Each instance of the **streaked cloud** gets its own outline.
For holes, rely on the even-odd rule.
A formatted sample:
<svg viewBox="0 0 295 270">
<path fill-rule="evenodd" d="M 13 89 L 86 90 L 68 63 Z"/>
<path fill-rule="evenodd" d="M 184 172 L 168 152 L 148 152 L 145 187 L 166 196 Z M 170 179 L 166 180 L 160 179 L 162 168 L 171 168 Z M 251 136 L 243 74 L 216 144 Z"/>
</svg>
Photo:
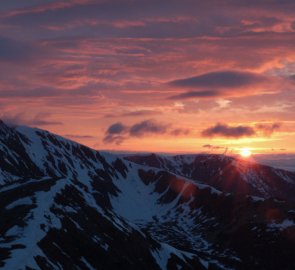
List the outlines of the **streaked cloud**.
<svg viewBox="0 0 295 270">
<path fill-rule="evenodd" d="M 294 101 L 295 34 L 294 21 L 295 2 L 270 0 L 252 1 L 211 0 L 207 1 L 191 0 L 144 0 L 140 1 L 94 0 L 53 1 L 49 0 L 28 0 L 24 1 L 3 1 L 0 5 L 0 101 L 1 113 L 14 122 L 43 127 L 48 125 L 52 131 L 62 134 L 76 134 L 76 139 L 90 146 L 96 145 L 99 140 L 103 143 L 98 147 L 108 148 L 110 143 L 120 143 L 116 147 L 121 150 L 137 150 L 145 146 L 149 149 L 158 142 L 154 150 L 163 150 L 175 147 L 174 151 L 181 151 L 185 145 L 190 151 L 205 150 L 199 145 L 206 145 L 211 137 L 222 137 L 230 143 L 235 138 L 259 138 L 262 142 L 253 146 L 271 150 L 270 141 L 276 138 L 276 149 L 290 148 L 294 140 L 295 121 L 294 116 Z M 163 138 L 175 138 L 171 144 L 163 146 Z M 207 126 L 209 138 L 200 134 Z M 123 124 L 122 130 L 116 125 L 106 132 L 113 124 Z M 36 116 L 43 112 L 49 113 L 43 118 Z M 95 134 L 94 138 L 89 138 L 85 134 Z M 153 122 L 143 122 L 151 118 Z M 77 125 L 81 134 L 77 134 Z"/>
<path fill-rule="evenodd" d="M 216 88 L 234 88 L 252 85 L 259 84 L 264 82 L 268 79 L 265 76 L 258 74 L 248 72 L 244 72 L 238 71 L 231 70 L 227 71 L 221 71 L 211 72 L 192 77 L 171 81 L 170 84 L 174 86 L 188 88 L 202 87 L 209 88 L 207 87 Z"/>
<path fill-rule="evenodd" d="M 17 113 L 19 114 L 0 114 L 0 118 L 6 123 L 13 126 L 22 125 L 26 125 L 35 127 L 38 126 L 42 126 L 40 127 L 46 126 L 59 125 L 63 125 L 63 123 L 59 121 L 53 120 L 52 119 L 51 115 L 48 113 L 38 113 L 37 115 L 31 116 L 26 116 L 26 115 L 22 113 Z"/>
<path fill-rule="evenodd" d="M 220 95 L 221 94 L 217 91 L 207 90 L 209 91 L 192 91 L 186 92 L 176 95 L 171 96 L 168 98 L 172 100 L 185 99 L 198 98 L 202 98 L 215 97 Z"/>
<path fill-rule="evenodd" d="M 263 85 L 268 84 L 272 89 L 271 83 L 274 83 L 274 78 L 260 74 L 251 72 L 246 72 L 231 70 L 224 71 L 216 71 L 203 74 L 191 77 L 175 80 L 168 83 L 170 86 L 175 87 L 181 89 L 192 89 L 192 90 L 175 95 L 169 97 L 169 99 L 179 99 L 202 98 L 207 98 L 229 96 L 239 96 L 256 95 L 257 93 L 265 91 Z"/>
</svg>

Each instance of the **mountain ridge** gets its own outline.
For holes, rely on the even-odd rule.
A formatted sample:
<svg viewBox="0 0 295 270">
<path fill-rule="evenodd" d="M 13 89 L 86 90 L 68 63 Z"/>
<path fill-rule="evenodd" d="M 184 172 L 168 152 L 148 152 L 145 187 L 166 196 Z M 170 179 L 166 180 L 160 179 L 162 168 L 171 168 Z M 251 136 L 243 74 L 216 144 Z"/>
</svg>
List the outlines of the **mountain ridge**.
<svg viewBox="0 0 295 270">
<path fill-rule="evenodd" d="M 295 265 L 292 253 L 295 246 L 295 209 L 293 200 L 287 197 L 282 200 L 261 194 L 235 192 L 217 185 L 218 181 L 210 181 L 206 178 L 216 166 L 214 156 L 201 171 L 205 174 L 204 178 L 192 173 L 197 170 L 204 161 L 199 159 L 173 165 L 170 169 L 162 166 L 156 167 L 149 164 L 149 158 L 145 158 L 144 164 L 130 160 L 130 156 L 123 157 L 107 153 L 102 153 L 45 131 L 24 127 L 9 127 L 0 121 L 0 232 L 0 268 L 5 269 L 170 269 L 277 269 L 293 269 Z M 295 182 L 293 175 L 288 173 L 289 182 L 280 177 L 291 187 Z M 276 258 L 270 258 L 268 254 L 276 254 Z M 226 183 L 227 174 L 222 176 Z M 271 180 L 275 183 L 280 180 Z"/>
</svg>

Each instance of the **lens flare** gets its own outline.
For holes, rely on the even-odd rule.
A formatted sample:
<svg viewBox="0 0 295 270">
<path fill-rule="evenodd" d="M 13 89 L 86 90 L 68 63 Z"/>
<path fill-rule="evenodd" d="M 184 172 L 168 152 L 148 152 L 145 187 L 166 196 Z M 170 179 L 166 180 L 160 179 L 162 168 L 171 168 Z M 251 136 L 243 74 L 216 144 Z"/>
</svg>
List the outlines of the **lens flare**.
<svg viewBox="0 0 295 270">
<path fill-rule="evenodd" d="M 251 156 L 252 154 L 252 153 L 249 148 L 242 148 L 240 152 L 240 154 L 241 156 L 246 158 Z"/>
</svg>

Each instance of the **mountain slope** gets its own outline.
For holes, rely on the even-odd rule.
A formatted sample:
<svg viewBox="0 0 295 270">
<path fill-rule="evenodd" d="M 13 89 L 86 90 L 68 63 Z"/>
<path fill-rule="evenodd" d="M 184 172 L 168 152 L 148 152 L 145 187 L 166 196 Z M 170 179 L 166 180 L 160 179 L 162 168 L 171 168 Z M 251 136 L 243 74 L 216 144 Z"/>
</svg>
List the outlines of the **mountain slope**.
<svg viewBox="0 0 295 270">
<path fill-rule="evenodd" d="M 168 156 L 152 154 L 148 155 L 134 155 L 124 157 L 128 160 L 139 164 L 143 164 L 152 167 L 158 168 L 208 184 L 222 191 L 237 194 L 238 196 L 247 195 L 260 196 L 264 198 L 276 198 L 283 200 L 291 201 L 295 202 L 295 173 L 258 164 L 257 163 L 222 155 L 208 155 L 204 154 L 196 155 L 188 155 Z"/>
<path fill-rule="evenodd" d="M 293 201 L 286 198 L 282 201 L 271 198 L 271 194 L 256 197 L 251 193 L 243 193 L 233 188 L 227 190 L 211 182 L 206 182 L 204 178 L 182 171 L 187 163 L 176 162 L 169 167 L 150 164 L 149 157 L 142 157 L 141 161 L 121 158 L 115 155 L 98 152 L 45 131 L 23 127 L 10 128 L 1 121 L 0 126 L 0 252 L 0 268 L 6 269 L 202 269 L 295 269 L 293 254 L 295 246 L 295 209 Z M 195 163 L 186 168 L 190 172 L 197 171 L 199 164 Z M 293 185 L 293 175 L 286 172 L 278 171 L 289 177 L 289 186 Z M 191 156 L 182 158 L 191 161 Z M 271 181 L 266 174 L 265 181 Z"/>
</svg>

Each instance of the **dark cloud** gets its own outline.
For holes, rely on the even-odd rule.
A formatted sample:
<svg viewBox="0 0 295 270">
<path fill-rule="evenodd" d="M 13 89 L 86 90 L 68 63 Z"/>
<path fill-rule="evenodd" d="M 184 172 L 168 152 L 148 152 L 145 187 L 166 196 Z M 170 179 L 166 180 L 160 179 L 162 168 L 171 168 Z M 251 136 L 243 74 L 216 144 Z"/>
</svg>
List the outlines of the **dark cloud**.
<svg viewBox="0 0 295 270">
<path fill-rule="evenodd" d="M 124 21 L 129 20 L 127 21 L 135 22 L 139 20 L 150 19 L 151 23 L 158 18 L 162 19 L 160 26 L 162 29 L 158 29 L 154 27 L 148 30 L 153 32 L 153 35 L 165 34 L 162 27 L 167 25 L 168 18 L 173 23 L 178 21 L 183 22 L 184 20 L 177 20 L 177 16 L 181 17 L 181 15 L 192 15 L 201 14 L 200 7 L 205 5 L 199 2 L 197 7 L 193 1 L 189 0 L 185 0 L 186 4 L 175 1 L 157 1 L 153 0 L 145 1 L 122 1 L 87 1 L 75 1 L 77 4 L 66 4 L 62 5 L 58 3 L 52 3 L 52 5 L 42 5 L 16 10 L 13 12 L 8 13 L 8 15 L 3 17 L 3 22 L 10 24 L 22 24 L 27 26 L 46 25 L 62 26 L 66 24 L 81 22 L 77 25 L 79 26 L 84 23 L 90 22 L 96 19 L 103 26 L 108 26 L 112 21 L 117 20 L 123 24 L 113 25 L 121 30 L 125 30 Z M 106 29 L 101 29 L 100 34 L 107 34 Z M 175 29 L 176 32 L 180 33 L 182 29 Z M 129 26 L 136 26 L 138 25 L 133 23 Z M 195 27 L 189 27 L 189 23 L 188 26 L 192 31 Z"/>
<path fill-rule="evenodd" d="M 126 137 L 124 136 L 118 135 L 114 135 L 108 134 L 103 138 L 103 142 L 108 144 L 110 143 L 114 143 L 118 145 L 120 145 L 125 139 L 126 141 Z"/>
<path fill-rule="evenodd" d="M 22 113 L 12 115 L 8 114 L 2 114 L 0 117 L 4 122 L 12 126 L 23 125 L 40 127 L 54 125 L 63 125 L 63 123 L 59 121 L 55 121 L 49 119 L 51 115 L 47 113 L 40 113 L 32 117 L 27 117 Z"/>
<path fill-rule="evenodd" d="M 129 131 L 130 135 L 133 136 L 140 137 L 146 134 L 162 134 L 166 133 L 168 126 L 163 124 L 157 123 L 151 120 L 147 120 L 136 124 L 132 126 L 131 127 Z"/>
<path fill-rule="evenodd" d="M 213 137 L 218 136 L 236 138 L 251 136 L 252 136 L 256 134 L 255 130 L 251 127 L 247 126 L 240 126 L 232 127 L 225 124 L 223 124 L 217 123 L 216 125 L 208 128 L 202 131 L 202 136 L 207 137 Z"/>
<path fill-rule="evenodd" d="M 172 136 L 177 136 L 188 135 L 190 132 L 190 130 L 182 128 L 178 128 L 174 129 L 170 127 L 172 125 L 160 123 L 153 120 L 145 120 L 134 124 L 130 126 L 127 126 L 119 122 L 111 125 L 107 130 L 104 137 L 103 141 L 106 143 L 111 143 L 120 144 L 125 140 L 131 137 L 142 137 L 148 135 L 162 135 L 166 134 Z"/>
<path fill-rule="evenodd" d="M 129 127 L 128 127 L 123 124 L 119 122 L 112 124 L 107 130 L 103 139 L 104 143 L 114 143 L 118 145 L 122 143 L 126 138 L 125 134 L 129 132 Z"/>
<path fill-rule="evenodd" d="M 45 49 L 31 43 L 13 39 L 0 36 L 0 61 L 4 61 L 12 63 L 17 62 L 17 63 L 21 62 L 25 62 L 27 63 L 31 61 L 35 60 L 49 53 Z"/>
<path fill-rule="evenodd" d="M 225 124 L 223 124 L 217 123 L 217 124 L 202 131 L 202 135 L 205 137 L 212 137 L 217 136 L 226 137 L 237 138 L 251 136 L 257 135 L 257 133 L 261 133 L 265 136 L 269 136 L 271 135 L 282 126 L 281 125 L 280 123 L 265 124 L 265 123 L 255 125 L 255 127 L 247 126 L 229 126 Z M 208 148 L 212 145 L 206 145 L 202 147 L 208 147 Z"/>
<path fill-rule="evenodd" d="M 171 96 L 167 99 L 175 100 L 182 99 L 199 98 L 214 97 L 219 96 L 219 92 L 217 91 L 213 91 L 210 90 L 206 91 L 192 91 L 183 93 L 176 95 Z"/>
<path fill-rule="evenodd" d="M 4 90 L 0 90 L 0 97 L 5 98 L 14 98 L 18 97 L 23 98 L 30 98 L 47 97 L 51 97 L 63 95 L 65 93 L 61 90 L 60 90 L 53 88 L 45 87 L 41 87 L 43 88 L 30 89 L 22 88 L 24 89 Z"/>
<path fill-rule="evenodd" d="M 121 134 L 126 132 L 127 130 L 128 132 L 128 127 L 119 122 L 114 124 L 113 124 L 108 128 L 107 133 L 108 134 L 112 135 L 113 134 Z"/>
<path fill-rule="evenodd" d="M 252 85 L 264 82 L 267 80 L 263 75 L 247 72 L 235 71 L 231 70 L 229 71 L 220 71 L 207 73 L 200 75 L 196 76 L 173 81 L 169 82 L 169 84 L 176 87 L 189 88 L 201 87 L 210 88 L 212 87 L 217 88 L 234 88 Z M 214 91 L 210 92 L 204 91 L 199 93 L 207 95 L 214 94 Z M 194 92 L 197 93 L 199 92 Z"/>
<path fill-rule="evenodd" d="M 11 1 L 6 1 L 2 3 L 1 4 L 0 11 L 15 9 L 19 9 L 30 8 L 35 5 L 45 4 L 48 3 L 52 2 L 52 0 L 28 0 L 24 1 L 16 0 L 9 0 Z"/>
<path fill-rule="evenodd" d="M 272 11 L 282 9 L 285 13 L 289 12 L 294 5 L 290 2 L 282 4 L 281 1 L 271 1 L 260 3 L 253 1 L 239 1 L 238 5 L 233 1 L 228 0 L 218 1 L 172 0 L 168 1 L 164 0 L 134 1 L 125 0 L 117 1 L 79 1 L 59 1 L 50 3 L 46 3 L 24 8 L 25 4 L 19 3 L 19 9 L 14 10 L 3 16 L 2 23 L 10 25 L 23 25 L 27 27 L 38 28 L 45 31 L 46 27 L 51 31 L 65 31 L 64 35 L 75 35 L 83 33 L 108 37 L 112 36 L 129 37 L 152 37 L 156 38 L 171 37 L 213 36 L 229 34 L 240 34 L 253 29 L 249 28 L 249 23 L 244 26 L 241 22 L 243 17 L 253 17 L 257 18 L 253 24 L 257 27 L 272 25 L 276 18 L 262 18 L 266 16 L 253 15 L 252 9 L 256 10 L 260 8 L 265 14 L 265 8 Z M 218 31 L 220 28 L 227 29 L 223 31 Z M 260 24 L 256 22 L 258 20 L 262 20 Z"/>
<path fill-rule="evenodd" d="M 33 48 L 29 45 L 23 42 L 18 41 L 3 37 L 0 37 L 0 60 L 9 61 L 24 61 L 30 59 L 34 52 Z"/>
</svg>

